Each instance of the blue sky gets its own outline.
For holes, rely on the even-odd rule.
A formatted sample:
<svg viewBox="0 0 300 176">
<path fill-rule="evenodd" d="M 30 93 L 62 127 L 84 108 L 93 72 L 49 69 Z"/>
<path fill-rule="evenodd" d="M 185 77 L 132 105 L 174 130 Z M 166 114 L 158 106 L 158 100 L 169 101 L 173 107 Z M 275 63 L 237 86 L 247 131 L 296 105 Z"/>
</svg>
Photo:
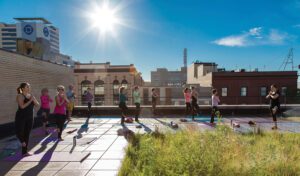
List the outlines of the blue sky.
<svg viewBox="0 0 300 176">
<path fill-rule="evenodd" d="M 119 9 L 115 14 L 125 25 L 114 25 L 114 33 L 99 34 L 99 28 L 90 29 L 91 23 L 84 14 L 91 11 L 96 2 L 100 7 L 103 1 L 87 0 L 21 0 L 0 0 L 0 22 L 14 22 L 12 17 L 43 17 L 47 19 L 60 29 L 60 42 L 61 52 L 69 55 L 81 62 L 104 62 L 109 61 L 113 64 L 129 64 L 134 63 L 143 76 L 145 80 L 150 80 L 150 71 L 160 67 L 165 67 L 171 70 L 179 69 L 183 64 L 183 48 L 188 48 L 188 64 L 195 60 L 218 63 L 220 67 L 228 69 L 242 68 L 251 69 L 258 68 L 262 70 L 278 70 L 286 56 L 290 47 L 294 47 L 294 63 L 299 65 L 300 45 L 300 0 L 247 0 L 240 1 L 226 0 L 126 0 L 109 0 L 110 7 Z"/>
</svg>

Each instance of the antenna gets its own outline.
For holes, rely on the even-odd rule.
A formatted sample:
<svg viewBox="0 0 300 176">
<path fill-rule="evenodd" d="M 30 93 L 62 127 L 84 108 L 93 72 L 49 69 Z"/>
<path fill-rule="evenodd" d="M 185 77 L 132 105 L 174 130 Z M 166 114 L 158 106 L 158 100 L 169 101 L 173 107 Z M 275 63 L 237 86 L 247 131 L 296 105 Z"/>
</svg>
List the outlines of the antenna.
<svg viewBox="0 0 300 176">
<path fill-rule="evenodd" d="M 187 67 L 187 48 L 184 48 L 183 57 L 184 63 L 184 67 Z"/>
<path fill-rule="evenodd" d="M 280 71 L 283 66 L 283 71 L 285 71 L 288 65 L 291 65 L 292 71 L 294 70 L 293 55 L 293 48 L 290 48 L 289 52 L 287 56 L 284 60 L 282 64 L 279 69 Z"/>
</svg>

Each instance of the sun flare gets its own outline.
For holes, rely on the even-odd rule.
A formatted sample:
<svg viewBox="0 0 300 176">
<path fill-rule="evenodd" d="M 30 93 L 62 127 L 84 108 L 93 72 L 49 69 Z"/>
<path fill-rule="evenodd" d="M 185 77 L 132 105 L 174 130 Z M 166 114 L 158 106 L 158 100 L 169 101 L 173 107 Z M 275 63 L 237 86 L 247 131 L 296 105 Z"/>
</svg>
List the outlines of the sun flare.
<svg viewBox="0 0 300 176">
<path fill-rule="evenodd" d="M 115 26 L 119 21 L 115 14 L 114 10 L 109 8 L 108 6 L 104 6 L 100 7 L 96 7 L 93 11 L 90 12 L 89 17 L 92 24 L 92 27 L 95 28 L 99 29 L 102 32 L 111 32 L 113 31 Z"/>
</svg>

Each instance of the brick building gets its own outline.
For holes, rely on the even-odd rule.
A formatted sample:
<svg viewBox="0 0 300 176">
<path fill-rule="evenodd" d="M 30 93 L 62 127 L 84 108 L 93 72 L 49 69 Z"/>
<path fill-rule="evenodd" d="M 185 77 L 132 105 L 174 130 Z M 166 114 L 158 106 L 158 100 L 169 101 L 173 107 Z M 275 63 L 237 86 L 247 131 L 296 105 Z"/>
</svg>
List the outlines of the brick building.
<svg viewBox="0 0 300 176">
<path fill-rule="evenodd" d="M 76 83 L 75 84 L 75 91 L 77 92 L 78 98 L 76 103 L 79 105 L 86 104 L 83 100 L 83 95 L 85 91 L 90 87 L 95 98 L 93 104 L 98 105 L 114 105 L 118 103 L 119 97 L 119 87 L 124 85 L 127 89 L 128 97 L 131 98 L 132 96 L 133 86 L 137 85 L 138 86 L 143 86 L 143 80 L 140 73 L 137 70 L 133 64 L 127 65 L 110 65 L 110 62 L 105 63 L 76 63 L 75 65 L 74 74 Z"/>
<path fill-rule="evenodd" d="M 297 71 L 268 71 L 264 72 L 212 72 L 212 86 L 218 90 L 221 100 L 222 104 L 265 104 L 269 102 L 265 97 L 268 94 L 270 85 L 275 84 L 279 87 L 282 95 L 281 99 L 282 103 L 295 103 L 295 97 L 297 90 Z"/>
<path fill-rule="evenodd" d="M 41 89 L 45 87 L 49 89 L 49 94 L 53 99 L 56 94 L 56 87 L 60 84 L 66 86 L 74 83 L 73 73 L 73 69 L 69 67 L 65 66 L 61 64 L 57 64 L 42 60 L 33 58 L 16 53 L 11 51 L 7 51 L 3 49 L 0 49 L 0 80 L 1 84 L 0 89 L 0 128 L 3 125 L 8 125 L 14 126 L 13 123 L 15 119 L 15 115 L 17 108 L 16 97 L 17 93 L 16 90 L 21 82 L 29 82 L 32 88 L 32 93 L 39 101 L 40 93 Z M 55 103 L 51 103 L 52 110 Z"/>
</svg>

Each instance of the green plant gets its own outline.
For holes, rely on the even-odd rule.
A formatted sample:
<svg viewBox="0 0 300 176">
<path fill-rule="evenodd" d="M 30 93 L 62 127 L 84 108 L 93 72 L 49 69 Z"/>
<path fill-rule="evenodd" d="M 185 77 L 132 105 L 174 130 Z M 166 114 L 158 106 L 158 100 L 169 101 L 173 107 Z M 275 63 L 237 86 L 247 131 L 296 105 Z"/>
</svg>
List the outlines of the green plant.
<svg viewBox="0 0 300 176">
<path fill-rule="evenodd" d="M 291 133 L 280 134 L 275 132 L 269 133 L 264 133 L 260 135 L 248 134 L 243 135 L 234 133 L 231 129 L 222 125 L 217 127 L 215 131 L 200 132 L 196 130 L 186 130 L 178 132 L 174 134 L 170 133 L 160 134 L 157 132 L 153 134 L 149 134 L 143 135 L 137 134 L 133 141 L 135 142 L 129 144 L 119 175 L 157 175 L 161 176 L 176 175 L 229 175 L 300 175 L 300 135 Z"/>
</svg>

